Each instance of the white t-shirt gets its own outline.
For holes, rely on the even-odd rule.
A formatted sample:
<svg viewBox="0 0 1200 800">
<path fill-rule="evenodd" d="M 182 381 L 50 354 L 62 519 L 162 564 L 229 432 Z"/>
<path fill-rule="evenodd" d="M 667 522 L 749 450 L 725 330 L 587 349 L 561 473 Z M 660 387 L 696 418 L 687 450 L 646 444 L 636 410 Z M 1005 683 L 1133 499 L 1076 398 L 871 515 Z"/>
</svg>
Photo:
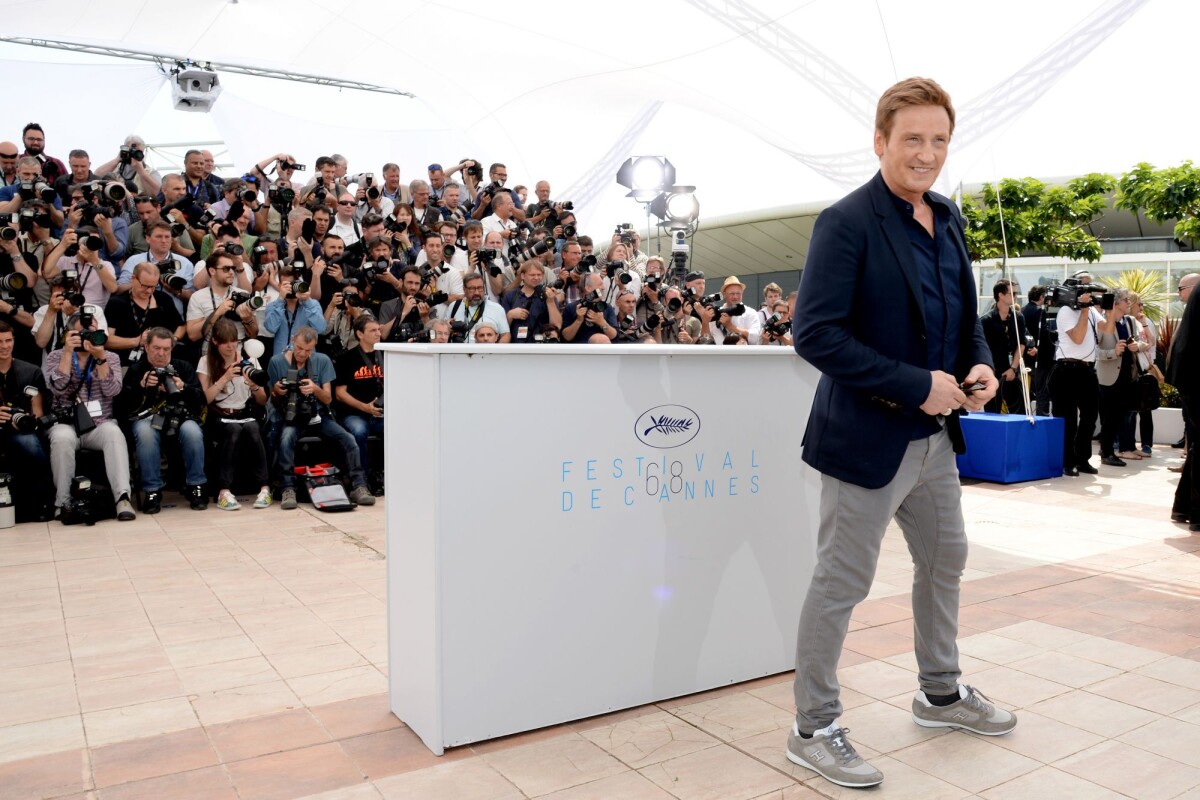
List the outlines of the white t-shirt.
<svg viewBox="0 0 1200 800">
<path fill-rule="evenodd" d="M 242 376 L 235 376 L 218 392 L 212 404 L 224 409 L 232 411 L 240 410 L 253 401 L 252 392 L 246 378 Z M 203 357 L 198 360 L 196 371 L 197 375 L 208 375 L 208 357 Z M 258 360 L 252 358 L 251 361 L 255 368 L 260 368 Z"/>
<path fill-rule="evenodd" d="M 212 285 L 195 292 L 189 300 L 186 317 L 187 321 L 206 318 L 212 314 L 216 307 L 234 291 L 234 287 L 229 287 L 223 292 L 218 294 Z M 239 342 L 247 337 L 244 325 L 239 319 L 235 324 L 238 331 Z M 208 346 L 207 337 L 202 338 L 201 354 L 206 353 Z"/>
<path fill-rule="evenodd" d="M 1061 307 L 1057 316 L 1058 341 L 1056 355 L 1057 359 L 1073 359 L 1095 363 L 1097 356 L 1097 342 L 1096 329 L 1098 321 L 1096 309 L 1085 309 L 1075 310 L 1068 307 Z M 1089 313 L 1090 321 L 1080 344 L 1076 344 L 1068 334 L 1078 322 L 1081 313 Z"/>
</svg>

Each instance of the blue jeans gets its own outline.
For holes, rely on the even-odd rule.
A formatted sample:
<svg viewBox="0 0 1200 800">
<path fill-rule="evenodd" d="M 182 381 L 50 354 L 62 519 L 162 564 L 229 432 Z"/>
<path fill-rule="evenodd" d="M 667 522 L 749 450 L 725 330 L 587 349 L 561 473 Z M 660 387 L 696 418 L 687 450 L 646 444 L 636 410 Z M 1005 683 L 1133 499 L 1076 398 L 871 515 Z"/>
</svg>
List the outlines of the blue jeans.
<svg viewBox="0 0 1200 800">
<path fill-rule="evenodd" d="M 9 455 L 9 462 L 13 480 L 13 493 L 14 501 L 22 506 L 32 508 L 52 501 L 53 496 L 50 463 L 47 449 L 38 433 L 18 433 L 5 426 L 3 436 L 3 447 Z"/>
<path fill-rule="evenodd" d="M 141 484 L 144 491 L 159 491 L 163 486 L 161 471 L 161 447 L 162 431 L 154 430 L 150 417 L 135 421 L 132 425 L 136 454 L 141 474 Z M 202 485 L 206 483 L 204 452 L 205 446 L 203 433 L 199 424 L 193 420 L 186 420 L 181 424 L 177 435 L 182 453 L 186 474 L 185 479 L 186 485 Z"/>
<path fill-rule="evenodd" d="M 347 469 L 353 487 L 367 484 L 359 457 L 358 445 L 353 436 L 333 419 L 322 415 L 320 424 L 301 426 L 283 423 L 278 425 L 278 444 L 276 452 L 276 460 L 280 475 L 281 488 L 293 488 L 295 484 L 295 444 L 301 435 L 314 434 L 337 443 L 344 450 Z"/>
<path fill-rule="evenodd" d="M 368 437 L 372 434 L 376 434 L 382 437 L 384 433 L 384 417 L 369 417 L 365 415 L 352 412 L 344 411 L 342 415 L 342 423 L 346 430 L 350 432 L 357 442 L 362 468 L 365 474 L 370 474 L 369 451 Z"/>
</svg>

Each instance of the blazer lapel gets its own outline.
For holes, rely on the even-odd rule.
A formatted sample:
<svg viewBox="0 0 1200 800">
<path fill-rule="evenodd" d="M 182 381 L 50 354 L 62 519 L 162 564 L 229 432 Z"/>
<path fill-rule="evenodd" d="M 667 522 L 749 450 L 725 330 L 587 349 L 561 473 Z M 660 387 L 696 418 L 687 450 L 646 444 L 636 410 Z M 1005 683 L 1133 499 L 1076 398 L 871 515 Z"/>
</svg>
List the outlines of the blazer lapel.
<svg viewBox="0 0 1200 800">
<path fill-rule="evenodd" d="M 881 221 L 881 227 L 895 257 L 901 273 L 905 279 L 909 289 L 909 293 L 918 310 L 922 331 L 926 330 L 922 287 L 916 264 L 912 254 L 912 246 L 903 227 L 904 223 L 881 177 L 878 173 L 872 185 L 872 200 L 875 210 Z"/>
</svg>

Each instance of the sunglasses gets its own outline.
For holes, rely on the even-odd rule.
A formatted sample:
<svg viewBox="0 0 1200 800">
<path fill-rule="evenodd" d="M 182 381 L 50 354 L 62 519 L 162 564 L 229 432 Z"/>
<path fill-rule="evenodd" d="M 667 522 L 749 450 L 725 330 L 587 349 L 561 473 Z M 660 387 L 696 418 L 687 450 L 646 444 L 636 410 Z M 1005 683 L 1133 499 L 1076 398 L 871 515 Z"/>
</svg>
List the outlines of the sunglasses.
<svg viewBox="0 0 1200 800">
<path fill-rule="evenodd" d="M 355 201 L 338 201 L 338 205 L 347 206 L 351 206 L 355 205 Z"/>
<path fill-rule="evenodd" d="M 431 172 L 434 171 L 441 171 L 442 167 L 440 164 L 435 163 L 428 165 L 427 170 Z"/>
<path fill-rule="evenodd" d="M 4 153 L 0 153 L 0 158 L 13 159 L 17 158 L 18 154 L 14 152 L 10 154 Z"/>
</svg>

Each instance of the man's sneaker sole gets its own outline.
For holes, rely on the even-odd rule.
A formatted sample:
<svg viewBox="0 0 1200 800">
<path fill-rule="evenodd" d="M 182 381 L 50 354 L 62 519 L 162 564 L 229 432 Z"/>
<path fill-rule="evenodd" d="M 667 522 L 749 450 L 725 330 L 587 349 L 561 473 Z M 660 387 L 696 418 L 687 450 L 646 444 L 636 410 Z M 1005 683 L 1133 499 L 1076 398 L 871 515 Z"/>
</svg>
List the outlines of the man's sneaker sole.
<svg viewBox="0 0 1200 800">
<path fill-rule="evenodd" d="M 923 720 L 913 713 L 912 718 L 915 724 L 927 728 L 946 728 L 959 729 L 986 736 L 1002 736 L 1011 733 L 1015 726 L 1007 730 L 995 731 L 986 731 L 973 728 L 965 724 L 939 721 Z"/>
<path fill-rule="evenodd" d="M 814 765 L 804 760 L 800 757 L 791 752 L 790 747 L 786 751 L 786 756 L 789 761 L 799 766 L 814 772 L 818 775 L 834 784 L 848 788 L 867 788 L 881 784 L 883 780 L 882 778 L 867 782 L 850 782 L 836 779 L 823 772 Z"/>
</svg>

